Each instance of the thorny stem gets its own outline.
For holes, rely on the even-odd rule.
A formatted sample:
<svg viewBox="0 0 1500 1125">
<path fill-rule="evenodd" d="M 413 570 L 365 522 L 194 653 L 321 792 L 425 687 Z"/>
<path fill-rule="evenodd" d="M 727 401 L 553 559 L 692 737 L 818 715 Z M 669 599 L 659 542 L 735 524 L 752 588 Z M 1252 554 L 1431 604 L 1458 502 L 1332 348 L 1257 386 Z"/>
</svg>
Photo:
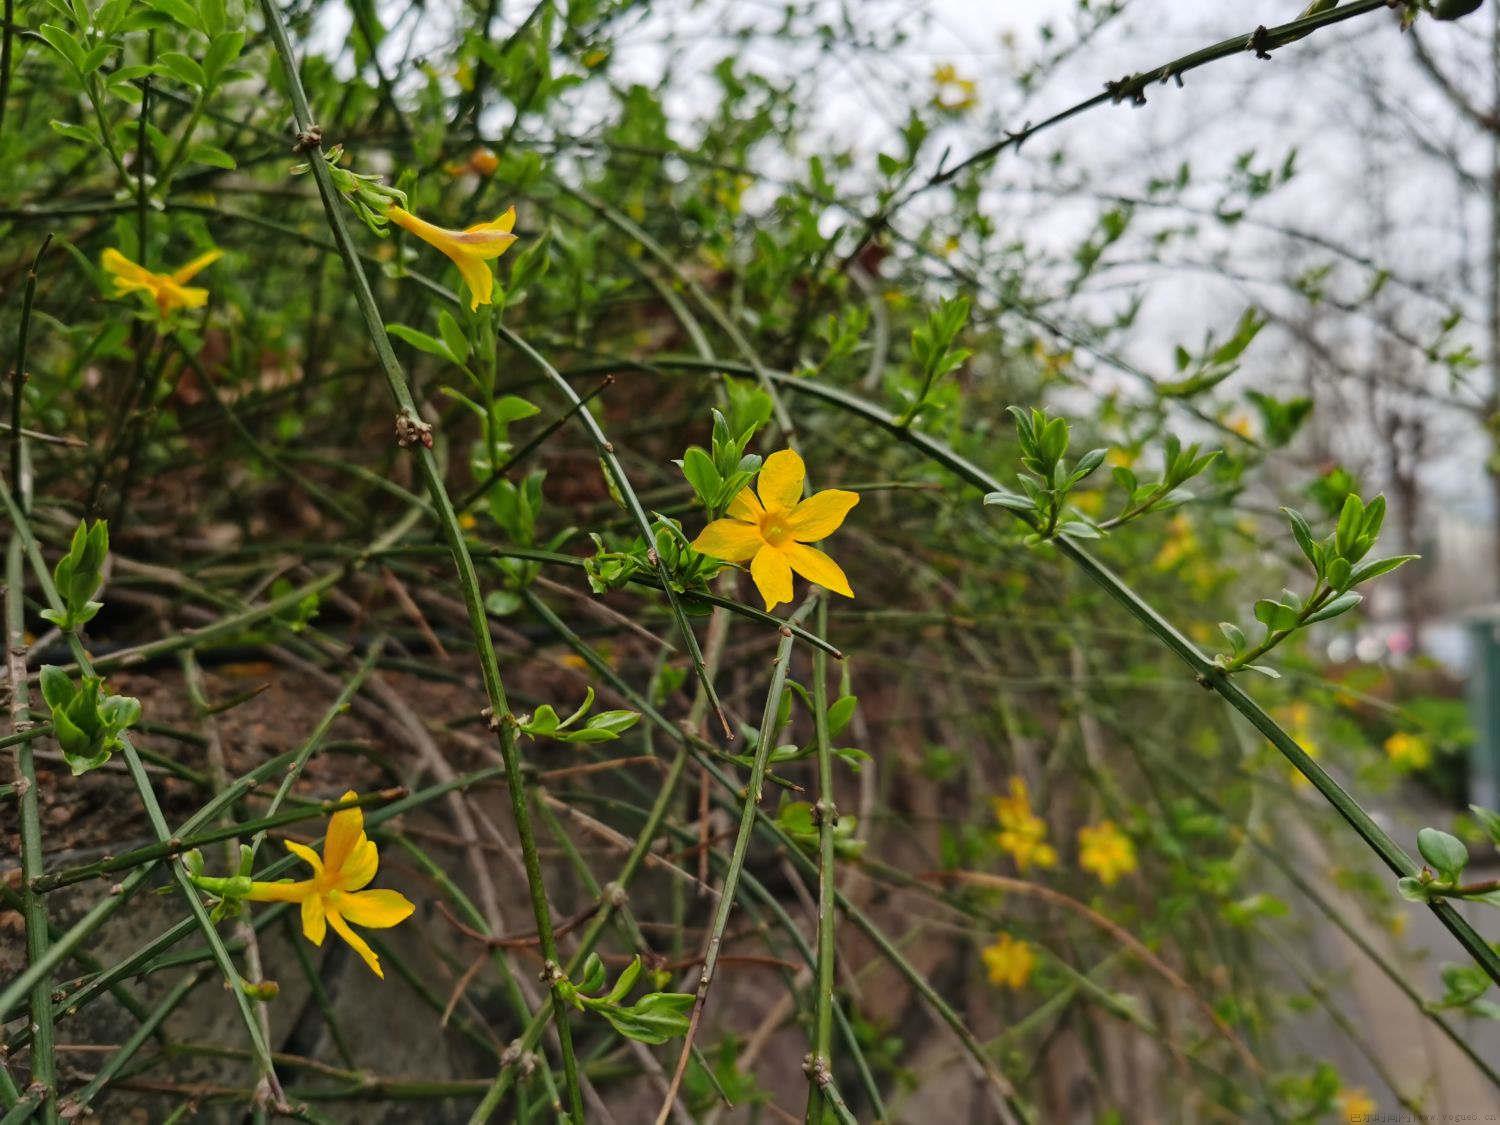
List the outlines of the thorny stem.
<svg viewBox="0 0 1500 1125">
<path fill-rule="evenodd" d="M 519 838 L 542 955 L 548 961 L 560 963 L 529 807 L 514 721 L 501 678 L 478 579 L 456 513 L 431 450 L 418 443 L 415 447 L 418 468 L 436 512 L 457 572 L 489 702 L 491 721 L 497 729 L 516 830 Z M 322 198 L 327 219 L 391 395 L 403 414 L 415 419 L 419 412 L 392 348 L 372 292 L 344 220 L 341 202 L 320 147 L 313 145 L 307 160 Z M 285 71 L 294 118 L 299 134 L 310 135 L 314 122 L 284 22 L 275 0 L 262 0 L 261 6 L 275 49 Z M 559 1039 L 572 1121 L 583 1121 L 582 1097 L 568 1018 L 563 1006 L 555 1002 L 555 982 L 551 982 L 552 1012 Z"/>
</svg>

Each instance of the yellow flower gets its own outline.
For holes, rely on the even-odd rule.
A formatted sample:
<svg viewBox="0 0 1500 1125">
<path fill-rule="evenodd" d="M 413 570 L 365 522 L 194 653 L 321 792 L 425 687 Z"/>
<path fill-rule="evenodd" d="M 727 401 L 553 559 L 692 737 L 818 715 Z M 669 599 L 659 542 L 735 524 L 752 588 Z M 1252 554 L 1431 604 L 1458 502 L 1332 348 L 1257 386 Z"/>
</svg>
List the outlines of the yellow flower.
<svg viewBox="0 0 1500 1125">
<path fill-rule="evenodd" d="M 1111 821 L 1106 820 L 1094 826 L 1082 826 L 1078 832 L 1080 866 L 1093 873 L 1107 886 L 1116 882 L 1120 875 L 1134 872 L 1137 868 L 1137 860 L 1133 842 Z"/>
<path fill-rule="evenodd" d="M 321 859 L 313 849 L 289 840 L 286 848 L 313 868 L 314 877 L 305 881 L 252 882 L 247 897 L 250 901 L 300 903 L 304 936 L 320 947 L 330 925 L 362 958 L 378 977 L 384 978 L 377 956 L 367 943 L 351 929 L 350 924 L 376 929 L 393 927 L 413 913 L 414 905 L 398 892 L 389 890 L 364 890 L 379 870 L 377 845 L 365 836 L 362 810 L 356 807 L 339 811 L 331 817 Z M 348 802 L 357 795 L 351 789 L 341 799 Z"/>
<path fill-rule="evenodd" d="M 1056 865 L 1057 854 L 1054 848 L 1046 842 L 1047 825 L 1032 809 L 1026 784 L 1022 778 L 1013 775 L 1009 782 L 1009 796 L 991 798 L 996 817 L 1001 827 L 995 838 L 998 845 L 1012 857 L 1021 873 L 1030 867 L 1049 868 Z"/>
<path fill-rule="evenodd" d="M 470 309 L 492 302 L 493 275 L 487 261 L 497 258 L 517 240 L 512 231 L 516 219 L 514 207 L 509 208 L 494 220 L 474 225 L 459 231 L 438 227 L 419 218 L 403 208 L 393 205 L 384 212 L 390 220 L 447 255 L 458 268 L 471 296 Z"/>
<path fill-rule="evenodd" d="M 845 597 L 854 597 L 844 572 L 828 555 L 806 544 L 823 539 L 837 530 L 860 497 L 855 493 L 833 488 L 801 500 L 806 466 L 794 450 L 781 450 L 767 457 L 754 490 L 745 487 L 729 505 L 726 518 L 709 523 L 692 543 L 694 550 L 731 563 L 750 561 L 750 573 L 769 610 L 792 599 L 792 572 Z"/>
<path fill-rule="evenodd" d="M 1173 517 L 1168 521 L 1167 530 L 1168 534 L 1153 563 L 1154 568 L 1160 571 L 1168 571 L 1175 568 L 1199 550 L 1198 541 L 1190 521 L 1186 516 L 1180 514 Z"/>
<path fill-rule="evenodd" d="M 1002 985 L 1018 990 L 1025 986 L 1035 966 L 1036 957 L 1028 943 L 1014 939 L 1002 932 L 993 944 L 981 950 L 981 956 L 986 968 L 989 981 L 996 985 Z"/>
<path fill-rule="evenodd" d="M 1352 1125 L 1368 1121 L 1374 1117 L 1378 1110 L 1377 1104 L 1363 1088 L 1348 1088 L 1340 1091 L 1336 1100 L 1346 1122 Z"/>
<path fill-rule="evenodd" d="M 1399 731 L 1390 736 L 1384 743 L 1384 748 L 1387 755 L 1394 764 L 1408 770 L 1422 770 L 1432 763 L 1432 755 L 1430 747 L 1421 736 Z"/>
<path fill-rule="evenodd" d="M 108 248 L 101 257 L 101 267 L 113 277 L 116 297 L 134 291 L 146 292 L 153 300 L 163 318 L 177 309 L 201 307 L 207 302 L 208 289 L 187 286 L 186 282 L 222 256 L 222 251 L 216 249 L 206 252 L 172 273 L 162 274 L 153 272 L 127 258 L 118 249 Z"/>
<path fill-rule="evenodd" d="M 974 80 L 960 76 L 953 64 L 946 63 L 936 66 L 931 74 L 934 86 L 933 106 L 942 111 L 952 113 L 962 113 L 975 107 L 978 103 L 977 85 Z"/>
</svg>

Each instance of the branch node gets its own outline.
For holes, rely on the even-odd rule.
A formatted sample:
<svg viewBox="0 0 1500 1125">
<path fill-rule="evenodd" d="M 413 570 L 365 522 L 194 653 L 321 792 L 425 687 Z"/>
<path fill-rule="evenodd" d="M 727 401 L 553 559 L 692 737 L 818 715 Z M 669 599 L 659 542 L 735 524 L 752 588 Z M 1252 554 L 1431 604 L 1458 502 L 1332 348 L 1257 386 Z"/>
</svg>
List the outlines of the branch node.
<svg viewBox="0 0 1500 1125">
<path fill-rule="evenodd" d="M 296 135 L 296 140 L 292 150 L 294 154 L 303 154 L 309 151 L 320 147 L 323 137 L 321 127 L 315 124 L 310 124 L 306 130 L 299 130 Z"/>
<path fill-rule="evenodd" d="M 1269 33 L 1266 25 L 1259 25 L 1247 40 L 1247 49 L 1253 50 L 1257 59 L 1268 60 L 1272 58 L 1269 47 Z"/>
<path fill-rule="evenodd" d="M 432 426 L 415 417 L 408 409 L 403 409 L 396 419 L 395 428 L 397 443 L 400 448 L 409 448 L 417 443 L 429 450 L 433 448 Z"/>
</svg>

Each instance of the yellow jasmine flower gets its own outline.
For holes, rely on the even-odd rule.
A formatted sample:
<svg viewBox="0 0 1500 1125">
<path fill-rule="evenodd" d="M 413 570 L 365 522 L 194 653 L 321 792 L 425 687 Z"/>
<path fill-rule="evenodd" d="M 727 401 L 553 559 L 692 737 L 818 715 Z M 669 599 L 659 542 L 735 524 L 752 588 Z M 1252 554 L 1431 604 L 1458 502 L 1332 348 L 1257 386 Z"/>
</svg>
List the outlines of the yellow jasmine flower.
<svg viewBox="0 0 1500 1125">
<path fill-rule="evenodd" d="M 378 958 L 369 945 L 351 929 L 351 924 L 377 929 L 393 927 L 413 913 L 414 905 L 398 892 L 389 890 L 364 890 L 379 870 L 377 845 L 365 835 L 361 808 L 342 809 L 331 817 L 321 859 L 313 849 L 288 839 L 286 847 L 314 869 L 314 877 L 304 881 L 252 882 L 246 898 L 251 901 L 300 903 L 304 936 L 320 947 L 329 925 L 357 952 L 376 975 L 384 979 Z M 340 798 L 346 802 L 357 796 L 351 789 Z"/>
<path fill-rule="evenodd" d="M 1094 826 L 1082 826 L 1078 832 L 1080 866 L 1096 875 L 1105 886 L 1112 885 L 1123 874 L 1134 872 L 1137 868 L 1137 860 L 1133 842 L 1111 821 L 1106 820 Z"/>
<path fill-rule="evenodd" d="M 1167 537 L 1153 562 L 1154 568 L 1159 571 L 1171 571 L 1199 550 L 1199 544 L 1190 521 L 1185 515 L 1179 514 L 1169 519 L 1167 527 Z"/>
<path fill-rule="evenodd" d="M 492 221 L 473 225 L 460 231 L 438 227 L 423 220 L 401 207 L 393 205 L 384 212 L 388 219 L 447 255 L 458 268 L 471 296 L 470 309 L 492 302 L 493 274 L 487 263 L 503 254 L 517 239 L 512 232 L 516 216 L 513 206 Z"/>
<path fill-rule="evenodd" d="M 989 981 L 993 984 L 1006 986 L 1017 991 L 1025 986 L 1034 968 L 1036 959 L 1028 943 L 1014 939 L 1002 932 L 993 944 L 981 950 L 981 957 L 986 967 Z"/>
<path fill-rule="evenodd" d="M 1432 763 L 1432 755 L 1430 747 L 1421 736 L 1399 731 L 1390 736 L 1384 743 L 1384 748 L 1387 755 L 1394 764 L 1408 770 L 1422 770 Z"/>
<path fill-rule="evenodd" d="M 1336 1100 L 1346 1122 L 1354 1125 L 1371 1120 L 1379 1110 L 1377 1104 L 1363 1088 L 1348 1088 L 1340 1091 Z"/>
<path fill-rule="evenodd" d="M 1056 866 L 1057 852 L 1046 840 L 1047 825 L 1032 809 L 1026 784 L 1020 776 L 1012 776 L 1009 782 L 1009 796 L 991 798 L 996 817 L 1001 827 L 995 838 L 998 845 L 1012 857 L 1021 873 L 1027 871 L 1029 867 L 1048 868 Z"/>
<path fill-rule="evenodd" d="M 725 518 L 710 522 L 692 543 L 693 550 L 732 563 L 750 562 L 750 573 L 769 610 L 792 599 L 793 572 L 829 590 L 850 598 L 854 596 L 843 570 L 827 554 L 806 544 L 820 540 L 837 530 L 860 497 L 855 493 L 833 488 L 801 500 L 806 473 L 804 462 L 794 450 L 783 450 L 767 457 L 754 490 L 746 486 L 730 504 Z"/>
<path fill-rule="evenodd" d="M 186 282 L 222 256 L 222 251 L 217 249 L 206 252 L 172 273 L 155 273 L 127 258 L 118 249 L 108 248 L 101 257 L 101 267 L 113 277 L 116 297 L 135 291 L 146 292 L 152 299 L 163 318 L 180 308 L 199 308 L 207 302 L 208 289 L 187 286 Z"/>
<path fill-rule="evenodd" d="M 978 103 L 977 85 L 974 80 L 961 76 L 951 63 L 943 63 L 933 69 L 932 78 L 935 87 L 932 103 L 935 108 L 948 113 L 962 113 L 975 107 Z"/>
</svg>

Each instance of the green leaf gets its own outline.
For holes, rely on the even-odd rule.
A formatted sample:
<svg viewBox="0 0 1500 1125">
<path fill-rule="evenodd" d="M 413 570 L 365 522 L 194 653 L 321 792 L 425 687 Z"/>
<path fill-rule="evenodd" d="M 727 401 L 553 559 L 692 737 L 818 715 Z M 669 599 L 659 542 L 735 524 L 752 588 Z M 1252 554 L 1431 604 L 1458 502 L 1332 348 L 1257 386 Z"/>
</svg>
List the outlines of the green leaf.
<svg viewBox="0 0 1500 1125">
<path fill-rule="evenodd" d="M 157 66 L 168 75 L 176 78 L 185 84 L 196 89 L 201 89 L 207 85 L 207 79 L 202 66 L 198 62 L 179 52 L 167 51 L 157 56 Z"/>
<path fill-rule="evenodd" d="M 228 170 L 233 170 L 238 166 L 235 160 L 228 152 L 209 144 L 199 143 L 191 146 L 187 155 L 188 161 Z"/>
<path fill-rule="evenodd" d="M 1474 817 L 1488 834 L 1495 845 L 1500 847 L 1500 813 L 1480 806 L 1471 804 L 1469 808 Z"/>
<path fill-rule="evenodd" d="M 226 67 L 237 58 L 243 47 L 245 37 L 243 31 L 228 31 L 221 34 L 215 33 L 208 49 L 204 55 L 202 67 L 209 85 L 217 84 Z"/>
<path fill-rule="evenodd" d="M 1236 654 L 1243 651 L 1247 648 L 1247 640 L 1242 630 L 1236 625 L 1230 622 L 1219 622 L 1219 628 L 1230 644 L 1232 652 Z"/>
<path fill-rule="evenodd" d="M 1335 598 L 1306 618 L 1304 623 L 1308 625 L 1329 620 L 1342 614 L 1353 608 L 1363 600 L 1363 596 L 1357 593 L 1349 592 Z"/>
<path fill-rule="evenodd" d="M 37 29 L 39 35 L 81 76 L 85 60 L 85 52 L 81 43 L 68 31 L 54 24 L 43 24 Z"/>
<path fill-rule="evenodd" d="M 455 364 L 461 363 L 457 356 L 453 354 L 443 342 L 430 335 L 403 324 L 393 323 L 385 325 L 387 332 L 421 351 L 444 358 Z"/>
<path fill-rule="evenodd" d="M 1425 827 L 1419 831 L 1417 838 L 1418 849 L 1423 858 L 1441 878 L 1449 882 L 1457 882 L 1469 860 L 1468 851 L 1464 844 L 1453 835 L 1433 827 Z"/>
<path fill-rule="evenodd" d="M 441 338 L 449 353 L 460 363 L 467 361 L 470 353 L 470 341 L 451 312 L 445 308 L 438 312 L 438 322 Z"/>
<path fill-rule="evenodd" d="M 1409 554 L 1365 561 L 1352 569 L 1349 579 L 1350 585 L 1357 585 L 1390 572 L 1409 562 L 1419 559 L 1419 555 Z"/>
<path fill-rule="evenodd" d="M 682 471 L 701 503 L 706 507 L 710 508 L 711 514 L 718 514 L 712 510 L 722 484 L 722 478 L 712 459 L 706 451 L 697 446 L 690 446 L 685 452 L 681 465 Z"/>
<path fill-rule="evenodd" d="M 549 735 L 556 731 L 561 724 L 554 708 L 548 704 L 542 704 L 536 710 L 529 720 L 522 725 L 522 729 L 533 735 Z"/>
</svg>

